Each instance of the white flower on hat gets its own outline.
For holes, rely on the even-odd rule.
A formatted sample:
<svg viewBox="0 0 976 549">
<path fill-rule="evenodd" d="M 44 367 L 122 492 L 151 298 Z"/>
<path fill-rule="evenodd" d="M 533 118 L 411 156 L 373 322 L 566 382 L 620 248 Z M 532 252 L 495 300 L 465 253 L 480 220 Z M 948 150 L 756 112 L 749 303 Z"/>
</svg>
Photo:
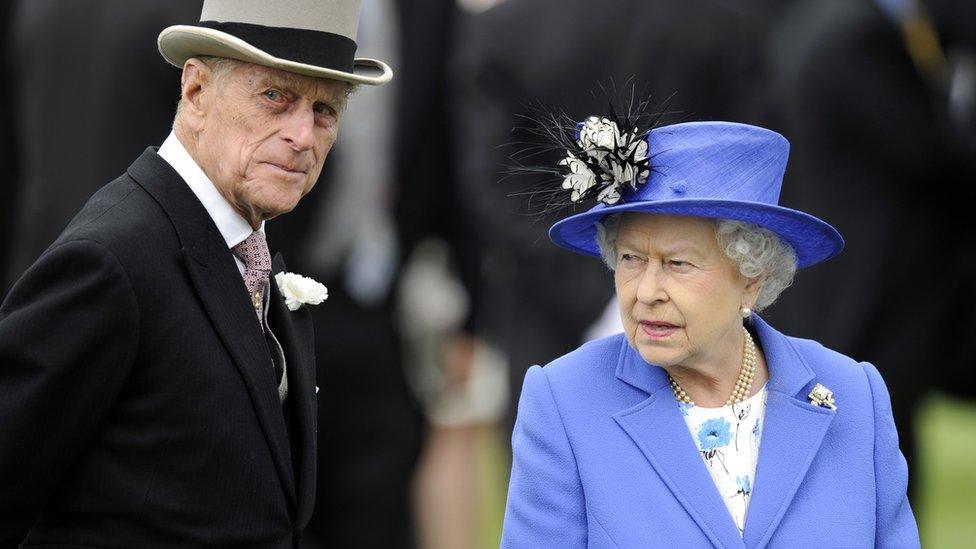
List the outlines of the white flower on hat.
<svg viewBox="0 0 976 549">
<path fill-rule="evenodd" d="M 599 159 L 617 147 L 620 136 L 619 128 L 616 123 L 606 118 L 590 116 L 583 123 L 579 132 L 578 143 L 589 155 Z"/>
<path fill-rule="evenodd" d="M 631 162 L 612 157 L 606 162 L 606 167 L 605 171 L 607 180 L 612 182 L 615 186 L 628 185 L 635 189 L 638 183 L 643 183 L 647 180 L 648 170 L 646 169 L 642 170 Z"/>
<path fill-rule="evenodd" d="M 611 205 L 616 204 L 620 200 L 621 196 L 619 191 L 620 187 L 616 185 L 609 185 L 601 191 L 597 198 L 598 201 Z"/>
<path fill-rule="evenodd" d="M 648 144 L 644 138 L 628 134 L 624 136 L 623 142 L 628 142 L 624 157 L 628 157 L 635 166 L 647 160 Z M 646 167 L 643 171 L 645 180 L 649 170 Z"/>
<path fill-rule="evenodd" d="M 328 292 L 326 286 L 310 278 L 292 272 L 282 272 L 275 275 L 275 280 L 289 310 L 294 311 L 305 305 L 318 305 L 328 298 Z"/>
<path fill-rule="evenodd" d="M 648 143 L 644 138 L 645 132 L 638 131 L 637 121 L 630 118 L 620 119 L 615 116 L 610 117 L 590 116 L 576 126 L 574 138 L 559 142 L 566 147 L 566 155 L 558 164 L 570 169 L 563 177 L 562 188 L 572 191 L 570 198 L 573 203 L 595 197 L 600 202 L 611 205 L 620 201 L 626 186 L 636 191 L 638 186 L 647 182 L 651 170 L 648 155 Z M 622 125 L 626 131 L 621 132 Z"/>
<path fill-rule="evenodd" d="M 585 192 L 597 184 L 596 176 L 586 163 L 579 159 L 571 153 L 567 152 L 568 156 L 560 161 L 558 165 L 563 165 L 568 167 L 571 172 L 564 177 L 562 188 L 567 189 L 573 189 L 571 195 L 571 200 L 575 202 L 579 201 Z"/>
</svg>

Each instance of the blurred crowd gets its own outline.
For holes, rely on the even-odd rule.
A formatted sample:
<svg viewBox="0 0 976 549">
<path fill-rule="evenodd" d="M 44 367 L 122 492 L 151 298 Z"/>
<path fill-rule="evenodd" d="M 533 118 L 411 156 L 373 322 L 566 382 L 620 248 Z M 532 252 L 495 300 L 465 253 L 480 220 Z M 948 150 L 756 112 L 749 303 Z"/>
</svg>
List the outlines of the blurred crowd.
<svg viewBox="0 0 976 549">
<path fill-rule="evenodd" d="M 561 109 L 577 120 L 606 110 L 608 98 L 600 86 L 635 92 L 668 112 L 666 122 L 717 119 L 757 124 L 777 130 L 793 143 L 781 204 L 810 212 L 838 227 L 848 243 L 842 256 L 802 273 L 767 315 L 778 328 L 878 365 L 890 388 L 903 450 L 914 467 L 913 413 L 922 396 L 936 389 L 969 399 L 976 397 L 970 367 L 976 354 L 976 255 L 968 202 L 976 176 L 976 2 L 957 0 L 363 0 L 358 53 L 389 60 L 396 73 L 392 86 L 357 91 L 344 117 L 339 138 L 315 190 L 293 213 L 267 223 L 269 246 L 287 256 L 290 269 L 326 283 L 330 298 L 314 310 L 319 387 L 319 486 L 308 546 L 472 548 L 479 515 L 478 442 L 483 434 L 508 439 L 524 371 L 571 350 L 591 334 L 613 329 L 612 276 L 600 263 L 582 261 L 548 243 L 545 232 L 557 214 L 539 215 L 522 192 L 537 182 L 528 176 L 506 176 L 513 154 L 538 138 L 521 128 L 535 105 Z M 0 219 L 0 278 L 4 292 L 47 247 L 92 193 L 121 173 L 146 146 L 158 146 L 169 132 L 179 92 L 179 73 L 156 53 L 155 35 L 167 25 L 197 21 L 200 0 L 14 0 L 0 4 L 2 70 L 7 84 L 0 87 L 0 150 L 6 175 L 0 179 L 9 212 Z"/>
</svg>

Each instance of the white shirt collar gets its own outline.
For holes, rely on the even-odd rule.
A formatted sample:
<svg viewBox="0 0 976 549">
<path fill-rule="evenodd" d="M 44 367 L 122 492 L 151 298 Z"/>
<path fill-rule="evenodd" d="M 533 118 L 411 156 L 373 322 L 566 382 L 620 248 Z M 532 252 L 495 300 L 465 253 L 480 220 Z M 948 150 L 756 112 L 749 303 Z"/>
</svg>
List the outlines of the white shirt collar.
<svg viewBox="0 0 976 549">
<path fill-rule="evenodd" d="M 172 131 L 158 150 L 158 154 L 176 170 L 205 208 L 230 248 L 245 240 L 253 231 L 250 225 L 227 201 L 218 191 L 213 183 L 190 155 Z M 264 232 L 264 222 L 262 221 L 259 231 Z"/>
</svg>

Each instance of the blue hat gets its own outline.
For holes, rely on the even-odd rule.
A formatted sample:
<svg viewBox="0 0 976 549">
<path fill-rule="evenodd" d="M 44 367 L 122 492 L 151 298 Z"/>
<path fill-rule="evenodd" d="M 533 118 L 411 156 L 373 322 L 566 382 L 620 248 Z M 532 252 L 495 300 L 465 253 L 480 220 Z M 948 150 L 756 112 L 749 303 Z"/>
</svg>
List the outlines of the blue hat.
<svg viewBox="0 0 976 549">
<path fill-rule="evenodd" d="M 600 203 L 588 211 L 565 218 L 552 226 L 548 234 L 556 244 L 575 252 L 600 257 L 596 236 L 596 224 L 606 215 L 628 212 L 655 213 L 745 221 L 773 231 L 791 245 L 796 252 L 800 269 L 833 257 L 843 249 L 844 241 L 836 229 L 812 215 L 777 205 L 788 157 L 789 143 L 781 134 L 759 127 L 731 122 L 691 122 L 655 128 L 646 134 L 651 169 L 645 183 L 624 189 L 617 204 Z"/>
</svg>

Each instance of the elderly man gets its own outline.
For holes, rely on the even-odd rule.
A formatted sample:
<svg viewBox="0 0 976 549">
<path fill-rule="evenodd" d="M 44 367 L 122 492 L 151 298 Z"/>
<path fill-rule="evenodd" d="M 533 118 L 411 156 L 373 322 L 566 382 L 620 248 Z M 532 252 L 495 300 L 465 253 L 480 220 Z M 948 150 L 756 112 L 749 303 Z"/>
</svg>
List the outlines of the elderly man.
<svg viewBox="0 0 976 549">
<path fill-rule="evenodd" d="M 0 546 L 173 547 L 297 547 L 314 502 L 316 394 L 311 324 L 306 306 L 322 300 L 324 288 L 286 273 L 280 255 L 272 260 L 263 232 L 264 222 L 292 209 L 312 187 L 336 138 L 343 106 L 352 86 L 388 82 L 392 72 L 383 62 L 354 58 L 359 0 L 275 2 L 207 0 L 198 25 L 170 27 L 159 36 L 160 51 L 168 61 L 183 68 L 181 100 L 171 135 L 158 150 L 149 149 L 119 178 L 97 192 L 55 242 L 12 288 L 0 311 Z"/>
</svg>

